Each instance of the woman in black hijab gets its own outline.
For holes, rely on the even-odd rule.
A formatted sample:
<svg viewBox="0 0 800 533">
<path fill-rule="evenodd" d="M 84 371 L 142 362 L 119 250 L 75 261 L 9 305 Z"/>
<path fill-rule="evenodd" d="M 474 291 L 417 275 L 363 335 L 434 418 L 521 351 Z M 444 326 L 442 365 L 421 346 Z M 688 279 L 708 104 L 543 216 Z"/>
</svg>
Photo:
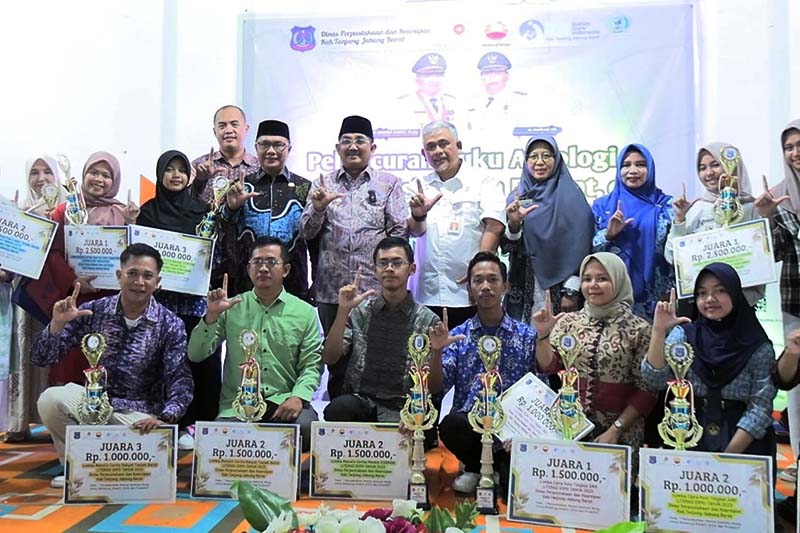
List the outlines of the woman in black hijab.
<svg viewBox="0 0 800 533">
<path fill-rule="evenodd" d="M 704 429 L 702 438 L 695 449 L 700 451 L 755 454 L 775 457 L 776 445 L 772 422 L 772 403 L 777 391 L 772 375 L 775 364 L 775 354 L 771 343 L 744 296 L 739 276 L 733 268 L 724 263 L 712 263 L 701 271 L 695 283 L 693 319 L 676 316 L 674 289 L 670 301 L 657 303 L 654 316 L 653 331 L 647 357 L 642 363 L 642 376 L 654 388 L 665 389 L 672 374 L 665 360 L 665 345 L 681 342 L 688 343 L 694 352 L 694 360 L 686 376 L 693 384 L 697 419 Z"/>
</svg>

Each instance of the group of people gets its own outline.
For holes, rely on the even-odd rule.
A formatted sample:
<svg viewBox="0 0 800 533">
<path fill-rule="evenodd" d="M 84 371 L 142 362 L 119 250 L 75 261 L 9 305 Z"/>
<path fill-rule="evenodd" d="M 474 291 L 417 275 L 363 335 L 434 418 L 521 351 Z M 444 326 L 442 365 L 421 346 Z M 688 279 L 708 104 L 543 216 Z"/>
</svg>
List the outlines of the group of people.
<svg viewBox="0 0 800 533">
<path fill-rule="evenodd" d="M 309 403 L 320 382 L 323 362 L 328 368 L 326 420 L 396 422 L 409 388 L 407 338 L 420 331 L 431 335 L 430 388 L 435 398 L 455 386 L 452 410 L 426 438 L 429 447 L 439 438 L 464 464 L 464 473 L 454 481 L 454 489 L 469 493 L 477 484 L 481 443 L 465 417 L 479 392 L 477 339 L 492 334 L 503 340 L 499 369 L 505 387 L 532 370 L 546 380 L 564 366 L 557 339 L 569 332 L 581 346 L 577 363 L 582 404 L 595 429 L 588 438 L 611 443 L 656 445 L 646 430 L 664 414 L 658 401 L 670 375 L 664 360 L 665 343 L 689 342 L 697 357 L 688 376 L 696 388 L 698 419 L 719 431 L 706 431 L 698 450 L 775 454 L 770 405 L 778 387 L 789 389 L 799 381 L 800 332 L 800 296 L 800 121 L 791 122 L 779 136 L 787 174 L 782 182 L 754 197 L 743 161 L 735 168 L 744 220 L 768 219 L 777 261 L 782 261 L 780 284 L 788 348 L 778 361 L 754 311 L 764 287 L 743 287 L 735 270 L 723 264 L 708 265 L 697 279 L 688 317 L 676 313 L 672 251 L 675 238 L 720 227 L 713 213 L 725 175 L 720 159 L 721 142 L 699 148 L 696 172 L 705 192 L 699 199 L 672 198 L 657 187 L 654 157 L 644 145 L 632 144 L 620 149 L 613 191 L 590 205 L 569 172 L 553 136 L 535 136 L 525 144 L 526 161 L 518 187 L 506 196 L 498 180 L 460 157 L 461 142 L 454 124 L 436 120 L 422 128 L 422 151 L 432 171 L 407 183 L 369 164 L 376 147 L 371 121 L 354 115 L 343 119 L 335 147 L 342 167 L 311 182 L 287 169 L 286 162 L 292 147 L 289 125 L 273 119 L 259 123 L 253 155 L 243 145 L 249 127 L 243 110 L 230 104 L 215 112 L 213 129 L 220 147 L 190 162 L 182 152 L 168 150 L 156 161 L 157 195 L 141 207 L 115 200 L 120 184 L 119 162 L 113 155 L 98 151 L 87 160 L 80 183 L 91 225 L 139 224 L 192 234 L 215 204 L 217 243 L 207 298 L 157 290 L 162 262 L 158 252 L 144 244 L 131 245 L 120 258 L 119 292 L 97 291 L 88 277 L 77 277 L 64 257 L 64 202 L 52 209 L 42 201 L 42 186 L 63 181 L 56 160 L 42 155 L 27 165 L 28 195 L 20 207 L 59 221 L 59 231 L 38 281 L 1 274 L 13 291 L 16 307 L 8 440 L 25 439 L 35 403 L 62 456 L 64 423 L 73 418 L 86 364 L 78 347 L 82 334 L 97 330 L 108 337 L 105 359 L 116 423 L 132 423 L 144 431 L 163 421 L 188 428 L 197 420 L 230 419 L 245 356 L 238 337 L 245 328 L 257 331 L 262 391 L 269 407 L 263 420 L 298 423 L 307 448 L 310 424 L 318 415 Z M 790 420 L 800 417 L 797 388 L 790 393 Z M 501 466 L 509 443 L 497 442 L 496 455 Z M 217 190 L 220 174 L 227 179 L 224 195 Z M 228 352 L 221 366 L 219 345 L 225 341 Z"/>
</svg>

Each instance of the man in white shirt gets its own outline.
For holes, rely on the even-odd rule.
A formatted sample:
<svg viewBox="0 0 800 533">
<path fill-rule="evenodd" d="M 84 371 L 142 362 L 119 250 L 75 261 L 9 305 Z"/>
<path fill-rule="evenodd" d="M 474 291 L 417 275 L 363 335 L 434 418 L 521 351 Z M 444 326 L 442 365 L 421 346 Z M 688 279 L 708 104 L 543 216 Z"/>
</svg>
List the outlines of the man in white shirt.
<svg viewBox="0 0 800 533">
<path fill-rule="evenodd" d="M 428 175 L 411 183 L 411 217 L 408 222 L 410 235 L 416 238 L 415 247 L 417 270 L 409 283 L 414 300 L 428 307 L 441 318 L 443 309 L 447 307 L 450 327 L 458 326 L 475 314 L 475 307 L 471 304 L 465 282 L 469 261 L 479 251 L 496 251 L 505 228 L 505 198 L 500 181 L 491 177 L 484 169 L 467 165 L 460 157 L 461 144 L 454 124 L 435 120 L 422 129 L 423 148 L 422 153 L 434 170 Z"/>
</svg>

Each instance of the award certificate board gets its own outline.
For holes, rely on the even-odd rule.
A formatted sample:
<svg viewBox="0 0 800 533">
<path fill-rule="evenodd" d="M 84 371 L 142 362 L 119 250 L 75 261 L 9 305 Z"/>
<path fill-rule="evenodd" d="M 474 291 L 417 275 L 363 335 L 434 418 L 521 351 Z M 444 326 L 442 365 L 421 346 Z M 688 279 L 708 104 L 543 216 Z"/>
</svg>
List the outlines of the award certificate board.
<svg viewBox="0 0 800 533">
<path fill-rule="evenodd" d="M 604 528 L 630 519 L 630 482 L 631 448 L 627 446 L 537 439 L 527 440 L 515 440 L 512 447 L 511 470 L 507 516 L 508 520 L 544 525 L 595 530 Z"/>
<path fill-rule="evenodd" d="M 98 276 L 91 283 L 96 289 L 119 289 L 119 284 L 116 278 L 116 272 L 119 268 L 119 259 L 122 252 L 128 245 L 128 230 L 126 226 L 64 225 L 66 260 L 75 273 L 76 277 L 87 276 Z"/>
<path fill-rule="evenodd" d="M 160 426 L 144 436 L 137 431 L 122 425 L 72 425 L 66 427 L 65 475 L 64 504 L 174 503 L 176 495 L 177 425 Z"/>
<path fill-rule="evenodd" d="M 693 296 L 695 280 L 700 271 L 707 265 L 714 262 L 722 262 L 730 265 L 736 270 L 742 280 L 742 287 L 747 287 L 770 283 L 777 280 L 773 250 L 772 238 L 767 219 L 761 218 L 723 228 L 692 234 L 675 240 L 673 244 L 674 263 L 678 298 L 685 298 Z"/>
<path fill-rule="evenodd" d="M 164 262 L 161 272 L 161 288 L 165 290 L 201 296 L 207 295 L 209 288 L 211 272 L 211 263 L 213 256 L 215 241 L 207 238 L 136 225 L 130 225 L 129 230 L 130 243 L 145 243 L 158 250 Z"/>
<path fill-rule="evenodd" d="M 0 200 L 0 264 L 2 269 L 34 279 L 38 279 L 59 225 L 51 220 L 22 211 L 13 204 Z"/>
<path fill-rule="evenodd" d="M 556 402 L 559 395 L 530 371 L 505 391 L 501 398 L 501 403 L 506 415 L 506 423 L 497 436 L 502 440 L 521 438 L 526 439 L 548 439 L 559 440 L 564 436 L 551 417 L 552 409 L 558 409 Z M 594 424 L 584 417 L 584 425 L 573 440 L 579 440 L 594 429 Z"/>
<path fill-rule="evenodd" d="M 230 489 L 232 482 L 239 480 L 247 481 L 256 487 L 269 490 L 290 501 L 296 501 L 297 496 L 298 464 L 300 455 L 299 428 L 295 425 L 288 425 L 234 422 L 197 422 L 195 426 L 195 443 L 192 473 L 191 496 L 201 498 L 216 498 L 233 499 Z"/>
<path fill-rule="evenodd" d="M 642 519 L 647 521 L 647 532 L 693 533 L 732 532 L 773 532 L 772 481 L 772 458 L 766 456 L 723 454 L 643 448 L 640 452 L 640 504 L 642 508 Z"/>
<path fill-rule="evenodd" d="M 410 472 L 410 443 L 407 437 L 399 433 L 398 424 L 326 422 L 312 422 L 311 438 L 310 497 L 315 498 L 332 498 L 374 500 L 391 500 L 397 498 L 406 499 Z"/>
</svg>

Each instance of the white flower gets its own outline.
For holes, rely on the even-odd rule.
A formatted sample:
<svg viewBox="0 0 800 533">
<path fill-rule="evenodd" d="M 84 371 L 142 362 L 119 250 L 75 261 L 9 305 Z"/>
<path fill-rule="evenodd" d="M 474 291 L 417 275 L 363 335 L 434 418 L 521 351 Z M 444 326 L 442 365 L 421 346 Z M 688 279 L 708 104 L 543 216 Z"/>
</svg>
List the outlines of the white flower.
<svg viewBox="0 0 800 533">
<path fill-rule="evenodd" d="M 314 526 L 320 519 L 320 513 L 318 509 L 315 513 L 297 513 L 298 523 L 298 527 L 302 528 L 306 528 L 309 526 Z"/>
<path fill-rule="evenodd" d="M 315 533 L 338 533 L 340 528 L 339 522 L 335 517 L 328 513 L 319 520 L 314 528 Z"/>
<path fill-rule="evenodd" d="M 340 533 L 358 533 L 360 528 L 360 520 L 356 517 L 351 516 L 347 516 L 340 522 L 339 529 Z"/>
<path fill-rule="evenodd" d="M 409 500 L 395 499 L 392 502 L 393 511 L 391 517 L 397 517 L 412 518 L 417 512 L 417 502 Z"/>
<path fill-rule="evenodd" d="M 329 511 L 328 515 L 329 514 L 336 518 L 338 521 L 342 522 L 347 519 L 355 517 L 353 518 L 359 519 L 364 513 L 359 511 L 354 507 L 350 509 L 336 509 Z"/>
<path fill-rule="evenodd" d="M 292 528 L 292 521 L 293 523 L 291 512 L 283 511 L 277 518 L 270 523 L 268 527 L 265 531 L 265 533 L 288 533 Z"/>
<path fill-rule="evenodd" d="M 360 523 L 359 533 L 385 533 L 386 529 L 384 525 L 381 521 L 376 518 L 372 517 L 368 517 Z"/>
<path fill-rule="evenodd" d="M 455 527 L 447 527 L 444 533 L 463 533 L 463 530 Z"/>
</svg>

